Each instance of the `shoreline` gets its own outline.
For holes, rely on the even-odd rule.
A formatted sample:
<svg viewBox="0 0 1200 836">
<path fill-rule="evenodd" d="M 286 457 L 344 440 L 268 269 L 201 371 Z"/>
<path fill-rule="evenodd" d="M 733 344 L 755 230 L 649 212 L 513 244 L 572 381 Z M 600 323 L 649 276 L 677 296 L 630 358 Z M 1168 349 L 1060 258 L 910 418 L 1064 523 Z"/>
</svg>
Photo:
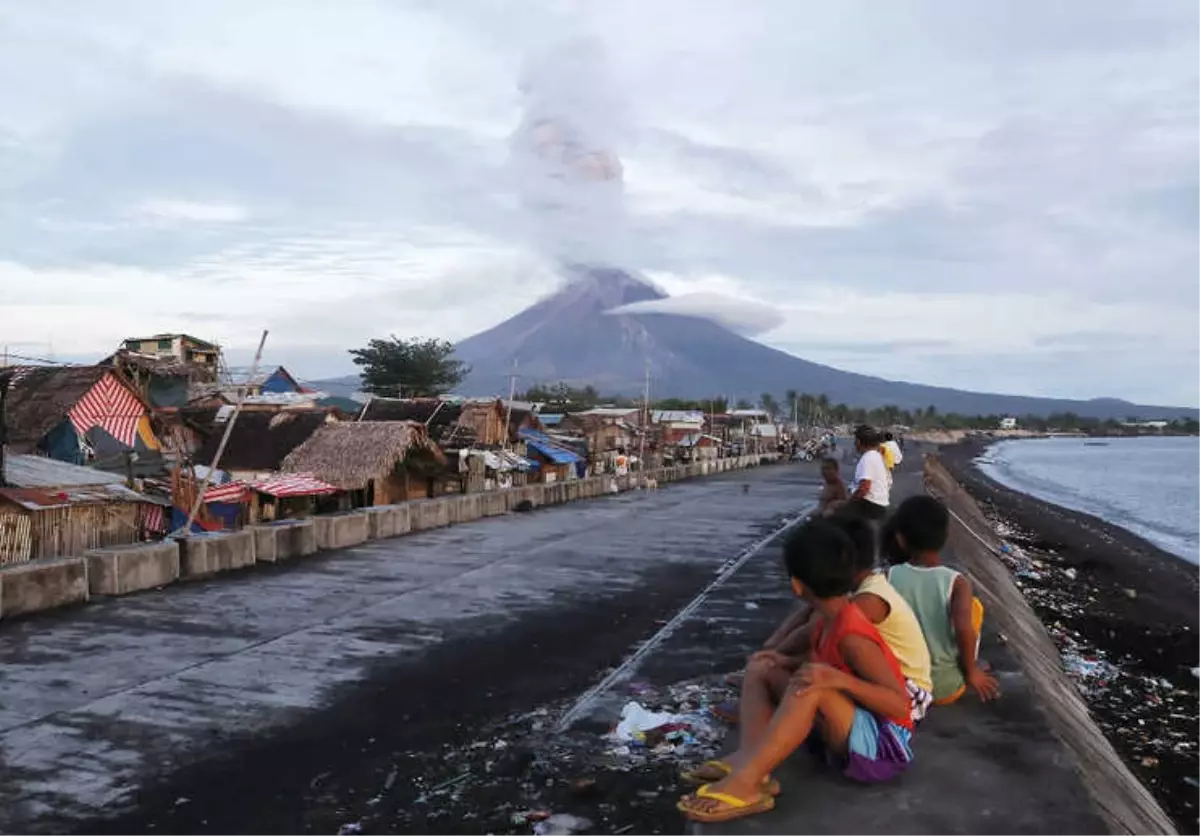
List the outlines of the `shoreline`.
<svg viewBox="0 0 1200 836">
<path fill-rule="evenodd" d="M 978 439 L 940 448 L 939 459 L 981 507 L 997 532 L 1013 549 L 1004 556 L 1018 586 L 1045 626 L 1101 730 L 1131 770 L 1155 796 L 1182 833 L 1197 833 L 1197 678 L 1192 672 L 1200 652 L 1196 599 L 1200 584 L 1196 566 L 1135 534 L 1096 517 L 1055 505 L 1008 488 L 987 476 L 973 461 L 995 440 Z"/>
</svg>

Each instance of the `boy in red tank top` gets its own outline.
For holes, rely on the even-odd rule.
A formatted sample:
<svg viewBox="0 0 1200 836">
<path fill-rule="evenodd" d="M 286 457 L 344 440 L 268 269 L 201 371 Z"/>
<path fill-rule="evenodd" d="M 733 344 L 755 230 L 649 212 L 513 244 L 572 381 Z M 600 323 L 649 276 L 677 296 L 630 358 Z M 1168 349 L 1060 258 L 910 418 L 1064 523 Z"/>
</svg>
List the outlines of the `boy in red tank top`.
<svg viewBox="0 0 1200 836">
<path fill-rule="evenodd" d="M 818 619 L 810 662 L 797 671 L 784 698 L 757 740 L 748 741 L 727 761 L 732 771 L 723 780 L 707 785 L 680 800 L 678 807 L 689 819 L 704 822 L 726 821 L 771 810 L 778 788 L 770 774 L 806 740 L 851 779 L 867 782 L 885 781 L 901 773 L 913 759 L 910 743 L 912 734 L 911 704 L 901 666 L 873 624 L 850 600 L 856 572 L 854 545 L 844 530 L 833 522 L 817 519 L 796 530 L 784 544 L 784 558 L 794 592 L 812 605 Z"/>
</svg>

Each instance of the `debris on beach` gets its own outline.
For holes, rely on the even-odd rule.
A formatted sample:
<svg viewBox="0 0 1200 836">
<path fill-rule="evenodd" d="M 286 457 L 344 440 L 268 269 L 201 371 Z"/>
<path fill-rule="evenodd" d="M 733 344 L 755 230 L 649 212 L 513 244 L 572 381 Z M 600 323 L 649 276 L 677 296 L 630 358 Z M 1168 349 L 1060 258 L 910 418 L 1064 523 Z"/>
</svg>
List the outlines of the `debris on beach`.
<svg viewBox="0 0 1200 836">
<path fill-rule="evenodd" d="M 589 828 L 593 824 L 589 819 L 569 814 L 554 814 L 535 824 L 533 831 L 538 836 L 566 836 Z"/>
<path fill-rule="evenodd" d="M 1013 580 L 1044 625 L 1059 652 L 1064 672 L 1077 688 L 1099 728 L 1143 782 L 1162 799 L 1164 795 L 1191 812 L 1196 809 L 1194 786 L 1200 747 L 1195 728 L 1200 720 L 1196 680 L 1200 679 L 1200 667 L 1185 666 L 1172 671 L 1155 663 L 1153 639 L 1147 631 L 1146 643 L 1139 645 L 1118 641 L 1127 624 L 1119 615 L 1120 599 L 1137 600 L 1138 590 L 1119 586 L 1103 588 L 1051 550 L 1019 545 L 1038 542 L 1035 535 L 989 513 L 989 518 L 1002 541 L 998 556 L 1011 573 Z"/>
</svg>

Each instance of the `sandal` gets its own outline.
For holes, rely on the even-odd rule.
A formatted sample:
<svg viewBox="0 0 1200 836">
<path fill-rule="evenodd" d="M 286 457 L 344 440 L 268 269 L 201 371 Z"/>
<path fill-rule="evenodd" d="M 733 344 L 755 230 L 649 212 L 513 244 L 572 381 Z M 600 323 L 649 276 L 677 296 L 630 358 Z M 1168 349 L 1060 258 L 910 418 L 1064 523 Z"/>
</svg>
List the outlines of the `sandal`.
<svg viewBox="0 0 1200 836">
<path fill-rule="evenodd" d="M 733 772 L 733 768 L 728 762 L 718 759 L 714 759 L 705 762 L 694 769 L 682 772 L 680 776 L 684 782 L 699 785 L 705 785 L 722 780 L 727 777 Z M 775 798 L 781 794 L 781 786 L 776 778 L 768 777 L 763 781 L 763 791 Z"/>
<path fill-rule="evenodd" d="M 718 823 L 730 821 L 770 811 L 775 807 L 775 798 L 764 792 L 756 799 L 749 801 L 724 793 L 712 790 L 709 784 L 699 787 L 694 794 L 681 798 L 676 807 L 690 820 L 702 823 Z M 698 806 L 699 801 L 714 801 L 723 806 L 714 809 Z"/>
</svg>

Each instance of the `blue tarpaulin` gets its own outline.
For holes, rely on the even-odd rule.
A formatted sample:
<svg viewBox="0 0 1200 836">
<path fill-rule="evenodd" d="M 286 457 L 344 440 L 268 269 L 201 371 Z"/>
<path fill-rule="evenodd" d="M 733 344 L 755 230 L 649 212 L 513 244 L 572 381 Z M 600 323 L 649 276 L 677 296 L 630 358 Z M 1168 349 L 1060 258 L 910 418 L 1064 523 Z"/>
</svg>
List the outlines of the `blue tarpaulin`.
<svg viewBox="0 0 1200 836">
<path fill-rule="evenodd" d="M 556 464 L 578 464 L 584 462 L 584 459 L 575 453 L 560 446 L 547 436 L 535 430 L 522 429 L 519 434 L 529 447 Z"/>
</svg>

